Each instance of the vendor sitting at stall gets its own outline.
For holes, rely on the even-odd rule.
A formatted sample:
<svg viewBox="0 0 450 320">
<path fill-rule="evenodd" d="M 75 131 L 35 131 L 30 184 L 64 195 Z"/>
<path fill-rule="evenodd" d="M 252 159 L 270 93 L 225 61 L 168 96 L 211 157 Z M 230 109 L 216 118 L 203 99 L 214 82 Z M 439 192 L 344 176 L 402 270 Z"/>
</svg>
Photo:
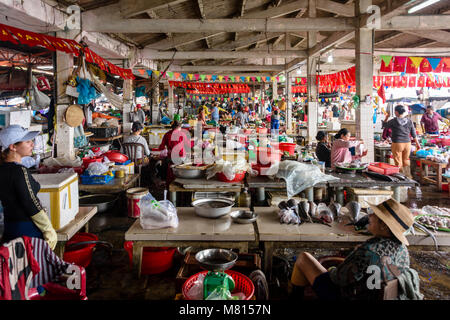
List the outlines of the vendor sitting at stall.
<svg viewBox="0 0 450 320">
<path fill-rule="evenodd" d="M 125 137 L 124 139 L 124 143 L 136 143 L 141 144 L 144 146 L 144 150 L 142 150 L 142 147 L 137 147 L 136 152 L 136 159 L 140 159 L 140 160 L 143 165 L 147 165 L 149 162 L 150 151 L 146 139 L 140 135 L 142 134 L 143 127 L 141 123 L 136 121 L 137 122 L 133 122 L 131 130 L 131 134 Z M 133 155 L 128 155 L 126 156 L 130 157 Z"/>
<path fill-rule="evenodd" d="M 378 300 L 380 296 L 380 287 L 369 287 L 368 284 L 372 283 L 369 278 L 373 276 L 373 272 L 369 272 L 369 267 L 376 266 L 381 271 L 379 280 L 385 282 L 393 280 L 402 274 L 416 274 L 418 277 L 411 277 L 411 290 L 404 294 L 406 299 L 422 299 L 423 297 L 419 290 L 419 279 L 416 271 L 410 268 L 409 253 L 407 247 L 409 243 L 404 234 L 413 224 L 414 220 L 409 209 L 393 199 L 390 199 L 376 206 L 370 205 L 374 213 L 369 215 L 369 222 L 367 229 L 374 237 L 357 246 L 338 267 L 332 267 L 327 270 L 310 254 L 303 251 L 296 260 L 291 277 L 292 290 L 291 299 L 303 299 L 305 287 L 312 285 L 312 289 L 321 300 Z"/>
<path fill-rule="evenodd" d="M 46 211 L 40 202 L 37 195 L 40 190 L 40 184 L 35 180 L 26 167 L 22 165 L 22 158 L 32 155 L 34 144 L 33 140 L 40 133 L 37 131 L 30 132 L 18 125 L 12 125 L 0 132 L 0 144 L 1 148 L 0 161 L 0 198 L 4 211 L 4 232 L 2 238 L 3 243 L 19 237 L 25 236 L 45 239 L 51 248 L 54 249 L 57 243 L 57 235 L 49 219 Z"/>
<path fill-rule="evenodd" d="M 318 142 L 315 152 L 317 157 L 319 161 L 325 162 L 325 166 L 329 168 L 330 166 L 331 168 L 331 147 L 328 141 L 328 135 L 323 131 L 318 131 L 317 136 L 316 134 L 316 139 Z"/>
<path fill-rule="evenodd" d="M 397 105 L 395 108 L 395 118 L 383 123 L 383 128 L 392 129 L 392 140 L 391 149 L 395 164 L 395 165 L 400 167 L 406 176 L 411 177 L 410 164 L 411 136 L 414 140 L 418 151 L 421 148 L 416 133 L 414 126 L 412 121 L 406 117 L 407 113 L 405 109 L 402 105 Z"/>
<path fill-rule="evenodd" d="M 174 176 L 171 167 L 172 164 L 181 164 L 186 157 L 191 146 L 190 142 L 187 137 L 185 131 L 181 129 L 181 123 L 174 121 L 171 126 L 171 130 L 165 133 L 163 137 L 162 141 L 160 145 L 156 150 L 160 151 L 167 150 L 167 157 L 164 158 L 162 166 L 162 179 L 166 181 L 166 188 L 174 180 Z"/>
<path fill-rule="evenodd" d="M 423 115 L 420 122 L 422 129 L 424 133 L 429 134 L 438 135 L 439 133 L 439 121 L 445 122 L 445 123 L 449 124 L 449 120 L 445 119 L 438 113 L 434 111 L 432 106 L 431 105 L 427 106 L 426 111 Z"/>
<path fill-rule="evenodd" d="M 331 165 L 334 169 L 336 163 L 349 163 L 356 159 L 359 159 L 367 154 L 367 150 L 360 156 L 352 156 L 351 152 L 348 148 L 357 147 L 364 142 L 356 140 L 354 141 L 350 140 L 351 134 L 346 128 L 342 128 L 335 136 L 335 139 L 332 145 L 331 152 Z"/>
</svg>

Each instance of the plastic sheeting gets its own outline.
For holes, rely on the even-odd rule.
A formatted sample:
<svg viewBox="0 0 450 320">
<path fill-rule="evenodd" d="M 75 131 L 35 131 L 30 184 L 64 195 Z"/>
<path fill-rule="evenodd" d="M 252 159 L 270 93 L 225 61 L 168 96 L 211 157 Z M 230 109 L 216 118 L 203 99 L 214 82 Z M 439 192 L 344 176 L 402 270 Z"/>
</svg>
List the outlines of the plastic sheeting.
<svg viewBox="0 0 450 320">
<path fill-rule="evenodd" d="M 294 161 L 287 160 L 285 161 L 281 161 L 279 165 L 279 169 L 276 175 L 276 177 L 284 179 L 286 182 L 286 188 L 288 199 L 298 194 L 304 190 L 317 184 L 323 182 L 339 180 L 339 178 L 324 174 L 317 166 Z"/>
<path fill-rule="evenodd" d="M 235 174 L 239 172 L 246 171 L 250 173 L 254 173 L 253 172 L 250 165 L 245 159 L 239 158 L 237 160 L 232 162 L 221 159 L 216 162 L 215 166 L 211 167 L 212 168 L 207 169 L 207 178 L 208 180 L 215 176 L 218 172 L 223 172 L 227 179 L 232 180 L 235 178 Z"/>
</svg>

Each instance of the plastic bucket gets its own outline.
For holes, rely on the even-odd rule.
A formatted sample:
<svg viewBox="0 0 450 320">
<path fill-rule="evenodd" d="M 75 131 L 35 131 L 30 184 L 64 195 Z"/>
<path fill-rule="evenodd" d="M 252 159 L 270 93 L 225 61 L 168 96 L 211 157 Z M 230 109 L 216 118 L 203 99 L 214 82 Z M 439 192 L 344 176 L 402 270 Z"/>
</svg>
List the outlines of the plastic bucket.
<svg viewBox="0 0 450 320">
<path fill-rule="evenodd" d="M 141 274 L 147 275 L 152 274 L 158 274 L 164 272 L 168 270 L 172 267 L 173 261 L 173 256 L 177 248 L 163 247 L 144 247 L 143 250 L 141 270 Z M 133 241 L 125 241 L 124 247 L 128 254 L 130 263 L 130 266 L 132 266 L 133 254 Z"/>
<path fill-rule="evenodd" d="M 295 154 L 295 148 L 296 144 L 294 143 L 280 143 L 279 146 L 279 150 L 285 152 L 283 151 L 289 152 L 289 156 L 290 154 L 291 156 Z"/>
<path fill-rule="evenodd" d="M 79 266 L 86 268 L 90 264 L 92 257 L 93 250 L 96 244 L 88 244 L 77 246 L 72 250 L 67 247 L 71 244 L 87 241 L 98 241 L 98 237 L 95 234 L 78 232 L 67 242 L 65 251 L 63 256 L 63 260 L 67 262 L 73 263 Z"/>
<path fill-rule="evenodd" d="M 128 218 L 129 217 L 134 218 L 138 218 L 140 215 L 141 210 L 140 203 L 141 199 L 150 191 L 146 188 L 142 188 L 138 187 L 139 188 L 133 188 L 126 190 Z"/>
</svg>

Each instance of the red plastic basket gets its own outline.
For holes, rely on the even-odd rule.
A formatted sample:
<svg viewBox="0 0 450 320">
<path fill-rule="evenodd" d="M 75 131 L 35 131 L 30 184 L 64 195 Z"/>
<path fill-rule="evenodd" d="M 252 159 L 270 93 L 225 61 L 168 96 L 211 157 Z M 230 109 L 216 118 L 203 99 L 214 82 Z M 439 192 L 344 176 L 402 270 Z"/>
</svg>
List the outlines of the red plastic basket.
<svg viewBox="0 0 450 320">
<path fill-rule="evenodd" d="M 243 180 L 245 176 L 246 171 L 242 171 L 235 174 L 235 178 L 233 180 L 229 180 L 222 172 L 217 173 L 217 177 L 219 181 L 226 182 L 239 182 Z"/>
<path fill-rule="evenodd" d="M 85 157 L 82 159 L 84 168 L 88 168 L 89 164 L 95 162 L 102 162 L 104 158 L 103 156 L 97 156 L 99 157 L 95 157 L 89 158 L 90 157 Z"/>
<path fill-rule="evenodd" d="M 166 271 L 172 267 L 173 263 L 173 256 L 175 252 L 176 248 L 164 247 L 144 247 L 143 250 L 141 270 L 141 274 L 146 275 L 154 274 L 158 274 Z M 130 263 L 130 267 L 132 265 L 133 241 L 127 241 L 124 243 L 124 247 L 128 254 Z"/>
<path fill-rule="evenodd" d="M 246 296 L 245 300 L 249 300 L 253 297 L 255 288 L 253 282 L 246 276 L 238 272 L 231 270 L 226 270 L 225 273 L 231 276 L 235 283 L 235 289 L 231 293 L 235 293 L 242 292 Z M 189 289 L 191 289 L 195 282 L 201 274 L 206 275 L 208 271 L 203 271 L 193 275 L 187 279 L 183 285 L 182 290 L 183 295 L 186 300 L 195 300 L 188 296 Z"/>
<path fill-rule="evenodd" d="M 386 175 L 390 175 L 394 174 L 399 173 L 400 168 L 398 166 L 394 166 L 386 163 L 382 163 L 376 162 L 377 163 L 372 163 L 368 166 L 368 170 L 382 174 Z"/>
<path fill-rule="evenodd" d="M 296 143 L 280 143 L 279 146 L 280 151 L 284 151 L 289 152 L 289 153 L 291 156 L 295 154 L 295 151 Z"/>
</svg>

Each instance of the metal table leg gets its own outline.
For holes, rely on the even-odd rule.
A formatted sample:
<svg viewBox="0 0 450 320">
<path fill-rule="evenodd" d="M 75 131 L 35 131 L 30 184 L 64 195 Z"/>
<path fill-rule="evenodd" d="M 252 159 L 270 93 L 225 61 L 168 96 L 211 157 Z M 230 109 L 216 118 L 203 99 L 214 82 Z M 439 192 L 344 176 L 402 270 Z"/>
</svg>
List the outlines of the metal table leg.
<svg viewBox="0 0 450 320">
<path fill-rule="evenodd" d="M 265 242 L 264 243 L 264 272 L 266 276 L 269 280 L 270 282 L 272 275 L 272 261 L 274 248 L 273 247 L 273 242 L 267 241 Z"/>
<path fill-rule="evenodd" d="M 257 201 L 260 202 L 264 202 L 265 200 L 265 189 L 264 187 L 261 187 L 257 188 Z"/>
<path fill-rule="evenodd" d="M 399 202 L 400 202 L 400 197 L 401 199 L 400 193 L 401 187 L 399 186 L 392 186 L 391 189 L 392 187 L 393 195 L 393 199 L 394 199 Z"/>
<path fill-rule="evenodd" d="M 176 201 L 177 197 L 176 195 L 176 191 L 172 191 L 174 192 L 170 192 L 170 200 L 176 208 Z"/>
<path fill-rule="evenodd" d="M 312 187 L 306 189 L 306 194 L 308 201 L 314 201 L 314 188 Z"/>
<path fill-rule="evenodd" d="M 344 204 L 344 188 L 342 187 L 337 187 L 335 188 L 336 192 L 335 191 L 336 195 L 336 201 L 343 206 Z"/>
</svg>

